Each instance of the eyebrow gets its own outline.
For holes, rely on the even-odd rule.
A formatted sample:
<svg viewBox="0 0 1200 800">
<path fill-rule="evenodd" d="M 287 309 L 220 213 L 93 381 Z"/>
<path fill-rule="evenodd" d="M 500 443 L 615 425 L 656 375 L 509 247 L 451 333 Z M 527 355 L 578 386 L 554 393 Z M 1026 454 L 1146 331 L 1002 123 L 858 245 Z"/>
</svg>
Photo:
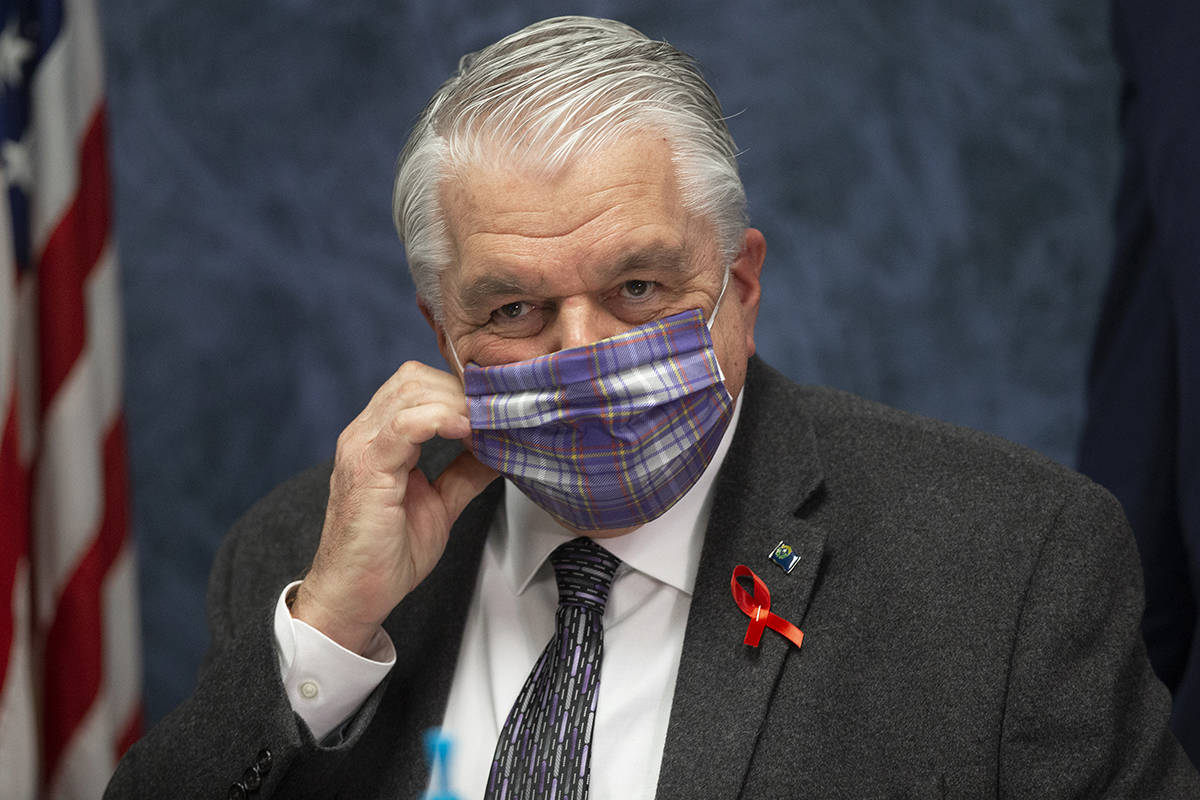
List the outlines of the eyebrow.
<svg viewBox="0 0 1200 800">
<path fill-rule="evenodd" d="M 527 285 L 515 277 L 493 274 L 489 274 L 480 277 L 460 291 L 460 301 L 465 309 L 474 309 L 485 304 L 490 304 L 492 298 L 503 296 L 527 296 L 533 294 Z"/>
<path fill-rule="evenodd" d="M 688 272 L 684 248 L 663 244 L 655 244 L 621 258 L 611 269 L 600 268 L 598 278 L 603 283 L 608 283 L 630 273 L 652 270 L 660 274 L 680 275 Z M 492 303 L 496 297 L 532 297 L 541 293 L 534 287 L 502 268 L 489 268 L 486 273 L 460 289 L 459 300 L 465 309 L 475 309 Z"/>
<path fill-rule="evenodd" d="M 652 269 L 662 273 L 666 273 L 674 275 L 686 272 L 687 265 L 684 248 L 661 244 L 656 244 L 631 254 L 620 261 L 618 266 L 610 275 L 610 279 L 633 272 Z"/>
</svg>

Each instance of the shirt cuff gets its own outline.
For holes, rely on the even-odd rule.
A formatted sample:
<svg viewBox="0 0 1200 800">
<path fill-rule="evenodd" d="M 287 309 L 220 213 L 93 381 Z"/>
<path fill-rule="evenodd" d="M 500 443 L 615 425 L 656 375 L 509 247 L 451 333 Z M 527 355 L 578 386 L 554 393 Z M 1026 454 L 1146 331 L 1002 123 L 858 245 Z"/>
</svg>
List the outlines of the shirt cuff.
<svg viewBox="0 0 1200 800">
<path fill-rule="evenodd" d="M 381 627 L 368 645 L 364 657 L 347 650 L 308 624 L 292 616 L 287 605 L 287 597 L 301 583 L 297 581 L 286 586 L 276 603 L 274 629 L 282 680 L 292 708 L 308 726 L 316 740 L 320 740 L 347 721 L 381 682 L 396 662 L 394 644 Z"/>
</svg>

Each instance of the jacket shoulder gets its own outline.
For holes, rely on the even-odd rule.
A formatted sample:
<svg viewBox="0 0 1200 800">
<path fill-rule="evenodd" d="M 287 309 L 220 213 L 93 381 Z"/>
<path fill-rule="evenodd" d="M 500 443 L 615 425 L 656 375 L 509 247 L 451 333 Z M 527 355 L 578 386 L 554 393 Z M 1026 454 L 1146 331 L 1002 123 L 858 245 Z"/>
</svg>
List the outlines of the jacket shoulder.
<svg viewBox="0 0 1200 800">
<path fill-rule="evenodd" d="M 771 433 L 791 439 L 795 460 L 815 462 L 823 496 L 839 507 L 861 512 L 860 518 L 904 522 L 913 530 L 968 527 L 998 531 L 1023 530 L 1036 541 L 1065 506 L 1085 508 L 1115 530 L 1126 526 L 1120 506 L 1107 491 L 1079 473 L 1027 447 L 990 434 L 894 408 L 837 389 L 797 384 L 755 359 L 746 403 L 754 403 L 755 451 L 773 448 Z M 799 453 L 801 443 L 811 454 Z"/>
<path fill-rule="evenodd" d="M 1087 494 L 1105 494 L 1104 490 L 1081 474 L 1028 447 L 982 431 L 900 410 L 839 390 L 822 387 L 802 386 L 796 388 L 803 409 L 812 421 L 823 461 L 831 468 L 873 471 L 906 486 L 927 486 L 936 491 L 959 487 L 975 496 L 1003 495 L 1011 499 L 1033 500 L 1044 492 L 1083 492 Z"/>
</svg>

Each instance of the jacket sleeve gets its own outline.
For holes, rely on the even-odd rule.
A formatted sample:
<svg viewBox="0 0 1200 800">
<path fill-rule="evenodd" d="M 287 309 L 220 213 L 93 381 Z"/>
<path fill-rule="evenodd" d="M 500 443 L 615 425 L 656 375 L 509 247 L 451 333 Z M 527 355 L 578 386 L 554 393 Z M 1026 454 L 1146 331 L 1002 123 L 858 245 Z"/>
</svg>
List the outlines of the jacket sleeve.
<svg viewBox="0 0 1200 800">
<path fill-rule="evenodd" d="M 1000 796 L 1015 798 L 1200 798 L 1200 779 L 1167 727 L 1170 697 L 1149 666 L 1140 630 L 1142 607 L 1141 579 L 1135 545 L 1121 509 L 1111 495 L 1093 484 L 1085 483 L 1062 506 L 1049 531 L 1025 592 L 1012 658 L 1001 739 Z"/>
<path fill-rule="evenodd" d="M 274 606 L 280 590 L 306 568 L 319 535 L 324 502 L 319 475 L 308 474 L 274 492 L 237 523 L 223 542 L 213 569 L 208 594 L 210 645 L 193 694 L 130 749 L 119 765 L 106 792 L 105 798 L 125 798 L 330 797 L 326 784 L 368 725 L 384 688 L 381 684 L 347 725 L 319 745 L 291 707 L 282 683 L 272 624 Z"/>
</svg>

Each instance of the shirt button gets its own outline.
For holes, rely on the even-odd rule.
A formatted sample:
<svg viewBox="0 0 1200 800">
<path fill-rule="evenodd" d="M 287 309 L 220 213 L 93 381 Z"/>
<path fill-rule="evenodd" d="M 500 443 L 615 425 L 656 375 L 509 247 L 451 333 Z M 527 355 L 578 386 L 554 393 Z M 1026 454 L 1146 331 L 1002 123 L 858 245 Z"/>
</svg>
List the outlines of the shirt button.
<svg viewBox="0 0 1200 800">
<path fill-rule="evenodd" d="M 304 699 L 311 700 L 317 697 L 319 690 L 318 684 L 314 681 L 310 680 L 305 680 L 299 686 L 299 690 L 300 694 Z"/>
</svg>

